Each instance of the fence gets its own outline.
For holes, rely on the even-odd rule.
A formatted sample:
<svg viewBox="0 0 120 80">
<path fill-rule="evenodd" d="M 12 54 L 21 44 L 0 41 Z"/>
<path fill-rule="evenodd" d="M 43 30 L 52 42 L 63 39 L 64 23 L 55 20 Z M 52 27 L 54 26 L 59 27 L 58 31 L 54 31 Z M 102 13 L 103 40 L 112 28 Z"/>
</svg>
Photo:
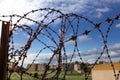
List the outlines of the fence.
<svg viewBox="0 0 120 80">
<path fill-rule="evenodd" d="M 79 48 L 80 44 L 78 38 L 81 36 L 86 36 L 95 31 L 101 35 L 102 41 L 103 43 L 101 51 L 98 53 L 100 54 L 96 59 L 94 63 L 90 68 L 93 69 L 94 67 L 105 53 L 107 54 L 107 57 L 111 65 L 114 75 L 115 80 L 118 80 L 120 72 L 120 69 L 118 73 L 115 70 L 114 65 L 110 55 L 108 45 L 107 45 L 109 33 L 112 27 L 117 20 L 118 22 L 120 18 L 120 14 L 119 14 L 112 18 L 108 18 L 102 22 L 96 23 L 89 19 L 80 15 L 79 15 L 72 13 L 66 14 L 58 10 L 53 9 L 49 8 L 43 8 L 41 9 L 33 10 L 23 15 L 23 16 L 15 14 L 11 15 L 4 15 L 0 17 L 0 21 L 9 22 L 11 27 L 9 33 L 9 43 L 8 60 L 8 64 L 13 63 L 12 68 L 8 68 L 8 78 L 6 79 L 10 80 L 13 74 L 17 74 L 14 72 L 17 72 L 20 76 L 19 75 L 20 80 L 24 80 L 24 78 L 23 78 L 25 74 L 31 76 L 33 76 L 31 74 L 26 71 L 32 66 L 32 65 L 40 55 L 46 51 L 50 53 L 51 55 L 43 73 L 41 77 L 37 77 L 36 79 L 45 80 L 56 80 L 60 79 L 62 80 L 66 80 L 67 71 L 68 65 L 66 64 L 66 69 L 61 78 L 62 69 L 62 65 L 63 63 L 67 63 L 70 64 L 73 60 L 73 58 L 76 54 L 78 58 L 79 56 L 79 61 L 84 64 L 85 64 L 85 62 Z M 38 51 L 36 55 L 36 56 L 27 69 L 23 68 L 25 60 L 26 58 L 27 60 L 28 54 L 33 51 Z M 56 61 L 57 66 L 54 72 L 55 74 L 48 78 L 47 76 L 49 71 L 50 67 L 49 67 L 52 62 L 52 61 Z M 91 73 L 86 70 L 85 69 L 87 68 L 84 68 L 85 72 L 84 77 L 85 80 L 89 80 L 89 77 Z M 103 32 L 101 28 L 104 24 L 107 24 L 105 33 Z M 72 47 L 71 50 L 71 55 L 69 56 L 68 57 L 70 49 L 67 48 Z M 21 40 L 23 35 L 27 37 L 23 40 L 25 41 Z M 38 48 L 34 47 L 36 46 L 36 41 L 39 46 Z M 17 43 L 21 44 L 20 46 L 16 46 Z M 68 46 L 69 43 L 74 43 L 72 44 Z M 86 27 L 85 23 L 89 25 Z M 28 76 L 26 80 L 30 79 Z M 19 36 L 15 35 L 19 34 Z M 37 15 L 39 16 L 34 16 Z"/>
</svg>

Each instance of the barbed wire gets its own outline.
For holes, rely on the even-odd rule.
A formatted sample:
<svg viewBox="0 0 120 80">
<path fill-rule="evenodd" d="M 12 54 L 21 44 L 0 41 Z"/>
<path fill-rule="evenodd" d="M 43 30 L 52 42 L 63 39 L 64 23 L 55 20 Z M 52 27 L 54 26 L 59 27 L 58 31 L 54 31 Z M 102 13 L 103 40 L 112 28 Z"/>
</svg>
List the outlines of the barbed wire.
<svg viewBox="0 0 120 80">
<path fill-rule="evenodd" d="M 66 80 L 67 70 L 69 66 L 72 62 L 73 58 L 77 52 L 77 54 L 80 60 L 79 61 L 83 63 L 84 67 L 85 75 L 84 73 L 85 79 L 85 80 L 89 80 L 90 72 L 91 71 L 87 71 L 87 67 L 85 67 L 85 63 L 86 64 L 83 58 L 78 45 L 80 45 L 79 44 L 78 40 L 79 36 L 88 35 L 94 31 L 96 30 L 97 31 L 100 33 L 103 43 L 103 47 L 99 55 L 92 66 L 91 68 L 92 70 L 101 58 L 106 51 L 107 55 L 107 56 L 110 62 L 114 75 L 115 80 L 119 80 L 118 77 L 119 79 L 120 69 L 118 73 L 115 70 L 115 68 L 109 52 L 108 45 L 107 45 L 109 33 L 115 21 L 118 21 L 120 18 L 120 14 L 117 15 L 113 18 L 108 18 L 105 20 L 99 23 L 96 23 L 89 19 L 80 15 L 79 15 L 72 13 L 66 14 L 58 10 L 49 8 L 43 8 L 41 9 L 33 10 L 23 15 L 23 16 L 15 14 L 11 15 L 4 15 L 0 16 L 0 21 L 10 22 L 11 24 L 11 26 L 9 38 L 9 49 L 8 60 L 14 64 L 14 67 L 11 69 L 8 68 L 9 76 L 8 75 L 8 80 L 10 80 L 13 73 L 16 72 L 20 74 L 20 80 L 23 80 L 23 75 L 26 74 L 31 76 L 31 74 L 26 71 L 34 64 L 35 60 L 39 57 L 42 52 L 46 50 L 50 50 L 52 52 L 51 55 L 51 56 L 47 64 L 43 74 L 42 74 L 41 78 L 39 78 L 37 79 L 44 80 L 56 80 L 61 79 L 62 80 Z M 35 57 L 33 61 L 31 63 L 27 68 L 28 69 L 23 69 L 23 67 L 25 60 L 28 56 L 27 55 L 29 54 L 29 50 L 34 43 L 34 41 L 36 41 L 40 43 L 40 45 L 43 45 L 44 47 L 40 49 L 38 53 Z M 20 30 L 25 33 L 28 37 L 25 44 L 18 48 L 15 47 L 16 41 L 14 37 L 15 37 L 15 32 L 17 32 L 17 30 Z M 55 58 L 57 58 L 57 66 L 55 72 L 54 70 L 55 74 L 49 78 L 47 78 L 48 72 L 50 68 L 50 65 L 54 59 Z M 66 47 L 67 43 L 72 41 L 73 43 L 74 41 L 73 47 L 73 51 L 71 55 L 69 62 L 68 60 L 68 55 Z M 86 29 L 83 31 L 80 30 L 81 26 L 81 21 L 83 21 L 89 24 L 90 24 L 90 28 Z M 60 75 L 62 71 L 62 66 L 64 62 L 63 62 L 65 59 L 66 67 L 65 65 L 66 69 L 64 72 L 64 76 L 63 74 L 62 79 L 60 77 Z M 107 29 L 106 33 L 103 33 L 101 27 L 104 23 L 110 24 L 106 27 Z M 36 19 L 32 19 L 31 13 L 32 14 L 34 15 L 36 12 L 39 13 L 38 18 L 40 18 L 41 19 L 34 18 Z M 53 45 L 49 45 L 46 41 L 45 43 L 44 39 L 49 39 L 49 40 L 52 44 Z M 9 20 L 4 20 L 4 18 L 9 18 Z M 14 71 L 15 67 L 17 67 L 16 71 L 15 69 Z M 28 23 L 33 23 L 32 25 Z M 55 30 L 55 28 L 58 29 L 58 30 Z M 70 35 L 70 37 L 67 36 Z M 18 66 L 19 64 L 19 67 L 16 66 Z"/>
</svg>

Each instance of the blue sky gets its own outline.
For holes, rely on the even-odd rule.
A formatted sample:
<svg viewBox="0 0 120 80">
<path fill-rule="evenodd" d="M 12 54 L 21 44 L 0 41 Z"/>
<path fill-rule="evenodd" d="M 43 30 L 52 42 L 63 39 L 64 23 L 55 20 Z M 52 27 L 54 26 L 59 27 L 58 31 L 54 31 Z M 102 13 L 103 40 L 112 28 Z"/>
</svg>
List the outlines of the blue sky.
<svg viewBox="0 0 120 80">
<path fill-rule="evenodd" d="M 110 18 L 114 18 L 115 16 L 116 15 L 120 13 L 120 0 L 38 0 L 4 0 L 0 1 L 0 16 L 3 15 L 17 14 L 22 15 L 32 10 L 42 8 L 54 8 L 59 10 L 63 12 L 64 13 L 74 13 L 88 18 L 94 22 L 94 23 L 98 23 L 101 22 L 109 17 Z M 78 47 L 84 60 L 84 61 L 93 63 L 100 54 L 101 49 L 103 45 L 102 39 L 99 32 L 96 30 L 95 30 L 90 33 L 91 34 L 84 36 L 85 35 L 79 36 L 78 37 Z M 114 62 L 115 61 L 120 61 L 119 56 L 120 58 L 120 36 L 119 38 L 120 30 L 120 19 L 113 24 L 113 25 L 110 31 L 108 39 L 108 43 L 110 54 Z M 14 33 L 14 39 L 16 48 L 18 48 L 25 45 L 29 37 L 27 34 L 19 29 L 15 32 Z M 36 40 L 35 40 L 32 45 L 30 50 L 28 52 L 28 57 L 25 62 L 26 64 L 31 63 L 31 62 L 39 51 L 39 50 L 43 48 L 44 46 Z M 52 54 L 53 53 L 49 50 L 44 50 L 39 56 L 35 62 L 38 63 L 40 63 L 47 62 Z M 88 23 L 83 20 L 80 20 L 80 23 L 79 34 L 81 33 L 86 29 L 90 29 L 95 26 Z M 68 56 L 70 58 L 73 51 L 74 43 L 75 42 L 71 41 L 67 43 L 65 43 Z M 60 21 L 59 23 L 60 19 L 53 24 L 52 23 L 49 27 L 53 28 L 59 35 L 60 33 Z M 44 15 L 44 12 L 39 12 L 41 13 L 37 13 L 28 15 L 28 17 L 29 17 L 35 20 L 38 20 L 42 18 L 41 14 Z M 52 45 L 56 47 L 50 40 L 45 37 L 40 35 L 41 36 L 37 36 L 48 45 Z M 33 28 L 35 27 L 34 23 L 33 23 L 29 21 L 23 20 L 19 23 L 24 24 L 26 24 L 32 26 Z M 101 28 L 102 32 L 106 32 L 106 23 L 104 23 Z M 69 30 L 66 35 L 66 39 L 70 37 L 73 33 Z M 78 55 L 76 54 L 75 53 L 73 60 L 74 61 L 79 59 Z M 59 40 L 55 34 L 51 34 L 55 37 L 53 38 L 58 42 Z M 52 16 L 55 16 L 60 14 L 52 14 Z M 17 19 L 14 19 L 13 22 L 16 22 Z M 73 23 L 75 27 L 75 25 L 76 19 Z M 103 58 L 106 58 L 106 55 L 103 55 Z M 4 19 L 1 16 L 0 19 Z M 8 20 L 10 20 L 8 18 L 4 20 Z M 49 21 L 49 19 L 44 21 L 47 21 L 45 22 Z M 49 18 L 53 18 L 55 17 L 51 17 Z M 45 31 L 42 32 L 45 33 Z M 105 60 L 103 59 L 102 59 L 100 60 Z"/>
</svg>

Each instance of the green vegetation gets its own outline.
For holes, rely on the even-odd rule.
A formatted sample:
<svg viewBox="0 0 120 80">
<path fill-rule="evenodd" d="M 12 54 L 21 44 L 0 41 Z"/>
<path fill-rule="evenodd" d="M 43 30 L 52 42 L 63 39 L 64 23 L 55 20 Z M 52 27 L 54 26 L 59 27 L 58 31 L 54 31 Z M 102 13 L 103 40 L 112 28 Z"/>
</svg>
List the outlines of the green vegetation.
<svg viewBox="0 0 120 80">
<path fill-rule="evenodd" d="M 75 71 L 71 71 L 73 72 L 69 71 L 68 71 L 66 76 L 66 80 L 86 80 L 84 79 L 86 78 Z M 38 71 L 30 73 L 31 75 L 32 76 L 25 74 L 23 76 L 23 80 L 39 80 L 37 78 L 41 78 L 41 74 L 45 73 L 43 72 L 45 71 Z M 12 80 L 20 80 L 20 75 L 19 74 L 15 72 L 15 73 L 12 74 L 11 79 Z M 47 78 L 49 78 L 55 75 L 55 72 L 48 71 L 47 73 L 47 75 L 48 73 Z M 61 72 L 60 77 L 61 78 L 63 78 L 64 72 Z M 88 80 L 92 80 L 90 75 L 88 79 Z M 34 78 L 35 76 L 36 78 Z"/>
<path fill-rule="evenodd" d="M 74 76 L 75 75 L 71 76 L 66 76 L 66 80 L 85 80 L 85 77 L 83 76 L 78 76 L 80 75 Z M 90 78 L 89 76 L 88 80 L 92 80 L 91 76 Z"/>
<path fill-rule="evenodd" d="M 20 80 L 20 75 L 18 73 L 14 72 L 14 74 L 13 72 L 10 78 L 12 80 Z M 24 79 L 22 80 L 38 80 L 26 74 L 23 74 L 22 78 Z"/>
</svg>

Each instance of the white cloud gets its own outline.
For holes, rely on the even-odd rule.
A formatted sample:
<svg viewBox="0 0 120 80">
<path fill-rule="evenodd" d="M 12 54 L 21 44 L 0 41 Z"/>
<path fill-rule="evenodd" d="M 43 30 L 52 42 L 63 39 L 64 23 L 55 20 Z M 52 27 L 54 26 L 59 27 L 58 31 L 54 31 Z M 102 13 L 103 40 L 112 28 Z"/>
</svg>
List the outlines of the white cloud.
<svg viewBox="0 0 120 80">
<path fill-rule="evenodd" d="M 28 39 L 30 38 L 30 35 L 23 33 L 24 34 L 22 35 Z"/>
<path fill-rule="evenodd" d="M 81 35 L 83 36 L 79 36 L 78 39 L 80 42 L 80 43 L 86 41 L 90 40 L 91 38 L 87 35 Z"/>
<path fill-rule="evenodd" d="M 90 1 L 88 0 L 73 0 L 75 1 L 71 0 L 67 1 L 63 0 L 38 0 L 40 1 L 36 0 L 16 0 L 18 1 L 14 0 L 2 0 L 0 3 L 0 15 L 7 15 L 14 14 L 18 14 L 22 15 L 28 12 L 28 11 L 32 11 L 31 10 L 45 7 L 48 8 L 48 7 L 51 8 L 59 9 L 65 12 L 77 12 L 81 10 L 82 13 L 86 7 L 88 2 Z"/>
<path fill-rule="evenodd" d="M 113 3 L 119 3 L 120 1 L 120 0 L 101 0 L 102 2 Z"/>
<path fill-rule="evenodd" d="M 116 28 L 120 28 L 120 23 L 116 25 Z"/>
<path fill-rule="evenodd" d="M 91 40 L 91 38 L 87 35 L 81 35 L 83 36 L 78 36 L 77 39 L 77 43 L 80 44 L 87 41 Z M 73 40 L 66 42 L 65 44 L 69 45 L 70 44 L 75 44 L 75 41 L 71 41 Z"/>
<path fill-rule="evenodd" d="M 108 46 L 108 49 L 110 53 L 109 53 L 111 57 L 114 57 L 116 55 L 118 55 L 119 58 L 120 54 L 118 53 L 120 49 L 120 43 L 118 43 L 110 46 Z M 88 50 L 84 52 L 82 52 L 83 57 L 84 56 L 95 55 L 101 55 L 99 54 L 102 50 L 102 48 L 98 48 L 97 50 L 97 48 L 93 48 L 93 49 Z M 106 53 L 105 52 L 105 54 L 106 54 Z M 117 57 L 118 56 L 116 56 L 116 57 Z"/>
<path fill-rule="evenodd" d="M 62 0 L 38 0 L 40 1 L 36 0 L 16 0 L 18 1 L 14 0 L 2 0 L 0 3 L 0 9 L 1 7 L 0 14 L 0 15 L 11 14 L 23 14 L 27 12 L 33 10 L 31 9 L 36 9 L 45 7 L 48 8 L 48 7 L 51 8 L 59 9 L 63 11 L 64 12 L 70 13 L 71 12 L 80 12 L 78 13 L 87 12 L 85 11 L 89 12 L 90 10 L 93 11 L 95 10 L 93 8 L 96 6 L 98 6 L 98 8 L 96 10 L 100 12 L 105 12 L 109 10 L 109 8 L 108 7 L 100 8 L 99 7 L 104 5 L 108 4 L 108 1 L 110 4 L 120 2 L 120 0 L 112 0 L 110 1 L 102 0 L 98 1 L 94 0 L 90 1 L 91 0 L 68 0 L 70 1 Z"/>
<path fill-rule="evenodd" d="M 84 51 L 80 51 L 80 53 L 83 59 L 83 61 L 91 63 L 94 63 L 96 60 L 99 55 L 100 57 L 100 52 L 103 50 L 100 48 L 96 49 L 98 48 L 94 48 L 90 50 L 89 50 L 82 52 Z M 120 43 L 117 44 L 119 45 L 115 44 L 113 45 L 108 47 L 109 49 L 109 54 L 112 60 L 116 58 L 119 58 L 120 56 L 119 52 L 120 54 Z M 43 53 L 39 54 L 39 55 L 36 59 L 34 63 L 48 63 L 48 62 L 53 54 L 51 53 L 46 53 L 48 54 Z M 37 53 L 28 53 L 26 58 L 24 62 L 24 65 L 31 64 L 37 55 Z M 72 61 L 76 61 L 76 60 L 80 61 L 78 54 L 79 53 L 75 53 L 75 54 Z M 69 62 L 73 54 L 71 53 L 67 53 L 67 58 L 68 62 Z M 102 59 L 108 59 L 108 55 L 105 53 L 104 53 L 101 58 Z M 55 55 L 51 63 L 53 64 L 57 63 L 57 59 Z"/>
<path fill-rule="evenodd" d="M 38 0 L 40 1 L 36 0 L 16 0 L 18 1 L 14 0 L 2 0 L 0 3 L 0 16 L 3 15 L 17 14 L 22 15 L 34 9 L 45 8 L 53 8 L 58 9 L 65 13 L 84 13 L 91 16 L 90 14 L 93 13 L 95 13 L 91 15 L 94 17 L 96 17 L 92 15 L 96 15 L 96 11 L 97 13 L 97 17 L 101 17 L 103 13 L 108 12 L 110 10 L 107 6 L 106 4 L 110 4 L 120 2 L 119 0 L 111 1 L 113 0 L 109 1 L 105 1 L 103 0 L 99 1 L 93 0 L 94 1 L 86 0 L 68 0 L 70 1 L 64 0 Z M 39 18 L 38 19 L 42 16 L 38 16 L 41 14 L 37 14 L 37 13 L 35 14 L 28 17 L 30 17 L 34 19 L 35 19 Z M 22 21 L 25 23 L 29 23 L 29 24 L 32 22 Z M 102 6 L 104 5 L 104 7 L 103 8 L 99 8 L 102 7 Z M 97 5 L 97 10 L 96 8 Z M 7 19 L 9 20 L 8 17 Z"/>
<path fill-rule="evenodd" d="M 105 8 L 98 8 L 96 9 L 97 15 L 96 17 L 100 18 L 103 14 L 104 13 L 109 11 L 111 10 L 107 7 L 103 7 Z"/>
<path fill-rule="evenodd" d="M 109 10 L 110 9 L 106 7 L 104 8 L 97 8 L 96 11 L 101 12 L 108 12 Z"/>
<path fill-rule="evenodd" d="M 118 55 L 118 53 L 114 51 L 110 51 L 110 56 L 115 57 L 119 56 Z"/>
<path fill-rule="evenodd" d="M 63 0 L 42 0 L 40 4 L 38 2 L 38 0 L 33 0 L 32 4 L 33 3 L 38 3 L 39 6 L 41 4 L 42 5 L 37 7 L 42 7 L 40 6 L 44 7 L 48 7 L 62 10 L 62 11 L 70 13 L 68 12 L 74 12 L 78 11 L 82 9 L 83 10 L 88 2 L 88 0 L 84 1 L 85 0 L 73 0 L 75 1 L 71 0 L 67 1 Z"/>
<path fill-rule="evenodd" d="M 101 54 L 100 53 L 102 52 L 102 48 L 95 48 L 85 51 L 80 51 L 81 56 L 84 62 L 85 61 L 86 61 L 90 63 L 94 63 L 96 60 Z M 115 61 L 113 60 L 119 61 L 120 53 L 119 55 L 120 51 L 120 43 L 115 44 L 110 46 L 108 46 L 109 52 L 109 54 L 112 60 Z M 106 52 L 105 51 L 100 59 L 105 60 L 109 59 L 108 58 L 108 56 Z M 73 60 L 76 60 L 77 57 L 78 61 L 80 60 L 78 54 L 79 53 L 75 53 Z M 71 55 L 73 54 L 68 54 L 69 58 L 71 58 Z"/>
<path fill-rule="evenodd" d="M 75 44 L 75 42 L 71 40 L 72 41 L 69 41 L 65 43 L 66 45 Z"/>
<path fill-rule="evenodd" d="M 24 46 L 25 45 L 23 45 L 20 43 L 15 43 L 13 44 L 15 49 L 18 49 Z M 12 47 L 12 43 L 10 43 L 11 48 Z"/>
<path fill-rule="evenodd" d="M 37 58 L 35 57 L 38 55 L 37 53 L 29 53 L 28 52 L 27 57 L 25 60 L 25 64 L 29 64 L 33 62 L 34 59 L 36 58 L 36 60 L 35 61 L 34 63 L 44 63 L 48 63 L 49 59 L 52 57 L 52 53 L 43 54 L 45 53 L 43 53 L 39 54 L 39 55 Z M 54 55 L 54 58 L 52 62 L 56 63 L 54 62 L 56 62 L 55 58 L 56 59 Z"/>
<path fill-rule="evenodd" d="M 31 3 L 26 0 L 16 0 L 18 1 L 14 0 L 2 0 L 4 1 L 0 2 L 0 16 L 5 15 L 10 15 L 14 14 L 21 15 L 21 16 L 26 13 L 32 10 L 32 9 L 36 9 L 35 8 Z M 10 19 L 10 17 L 4 18 L 0 17 L 0 19 L 7 21 L 11 20 Z M 20 18 L 13 18 L 12 22 L 13 20 L 13 23 L 17 23 L 15 22 Z M 24 23 L 30 23 L 25 21 L 24 21 Z M 36 14 L 36 16 L 37 16 L 37 15 Z"/>
<path fill-rule="evenodd" d="M 0 2 L 0 16 L 3 15 L 17 14 L 22 15 L 34 9 L 43 8 L 43 7 L 59 9 L 64 12 L 67 13 L 73 12 L 76 13 L 81 13 L 86 12 L 86 14 L 90 12 L 92 13 L 97 12 L 97 17 L 101 17 L 103 13 L 110 11 L 109 7 L 107 7 L 99 8 L 101 7 L 101 3 L 106 2 L 113 3 L 120 2 L 120 0 L 112 0 L 108 1 L 102 0 L 100 1 L 102 2 L 94 0 L 93 1 L 89 0 L 68 0 L 70 1 L 64 0 L 38 0 L 40 1 L 36 0 L 3 0 L 1 1 Z M 39 62 L 43 62 L 49 60 L 49 59 L 51 55 L 52 54 L 43 54 L 37 59 L 36 63 L 37 61 Z M 78 38 L 78 42 L 79 44 L 90 40 L 91 38 L 88 36 L 79 36 Z M 86 52 L 82 52 L 87 54 L 84 55 L 89 55 L 90 57 L 90 54 L 94 54 L 93 55 L 98 53 L 100 49 L 99 49 L 93 48 L 95 49 L 89 50 Z M 28 58 L 26 58 L 26 63 L 28 63 L 32 61 L 36 55 L 37 54 L 28 54 Z M 114 48 L 114 50 L 116 49 L 120 49 L 120 45 L 118 44 L 111 46 L 110 48 L 113 52 L 111 53 L 112 55 L 116 52 L 113 51 Z M 34 19 L 42 17 L 38 15 L 38 13 L 34 15 L 29 16 Z M 72 44 L 75 42 L 73 41 L 69 41 L 69 42 L 65 44 Z M 96 10 L 95 6 L 99 7 Z M 24 23 L 30 23 L 25 21 L 24 21 Z M 119 27 L 119 25 L 116 25 L 116 27 Z M 15 45 L 19 46 L 21 45 L 17 44 Z M 99 6 L 96 5 L 100 4 L 99 5 Z M 1 16 L 0 18 L 1 20 Z"/>
<path fill-rule="evenodd" d="M 0 13 L 1 15 L 5 15 L 16 14 L 23 14 L 31 10 L 31 9 L 35 9 L 34 5 L 33 7 L 32 5 L 29 1 L 25 0 L 16 0 L 18 1 L 14 0 L 3 0 L 0 4 L 0 9 L 1 7 Z"/>
<path fill-rule="evenodd" d="M 111 46 L 109 46 L 109 49 L 113 51 L 114 50 L 119 50 L 120 48 L 120 43 L 117 43 Z"/>
</svg>

